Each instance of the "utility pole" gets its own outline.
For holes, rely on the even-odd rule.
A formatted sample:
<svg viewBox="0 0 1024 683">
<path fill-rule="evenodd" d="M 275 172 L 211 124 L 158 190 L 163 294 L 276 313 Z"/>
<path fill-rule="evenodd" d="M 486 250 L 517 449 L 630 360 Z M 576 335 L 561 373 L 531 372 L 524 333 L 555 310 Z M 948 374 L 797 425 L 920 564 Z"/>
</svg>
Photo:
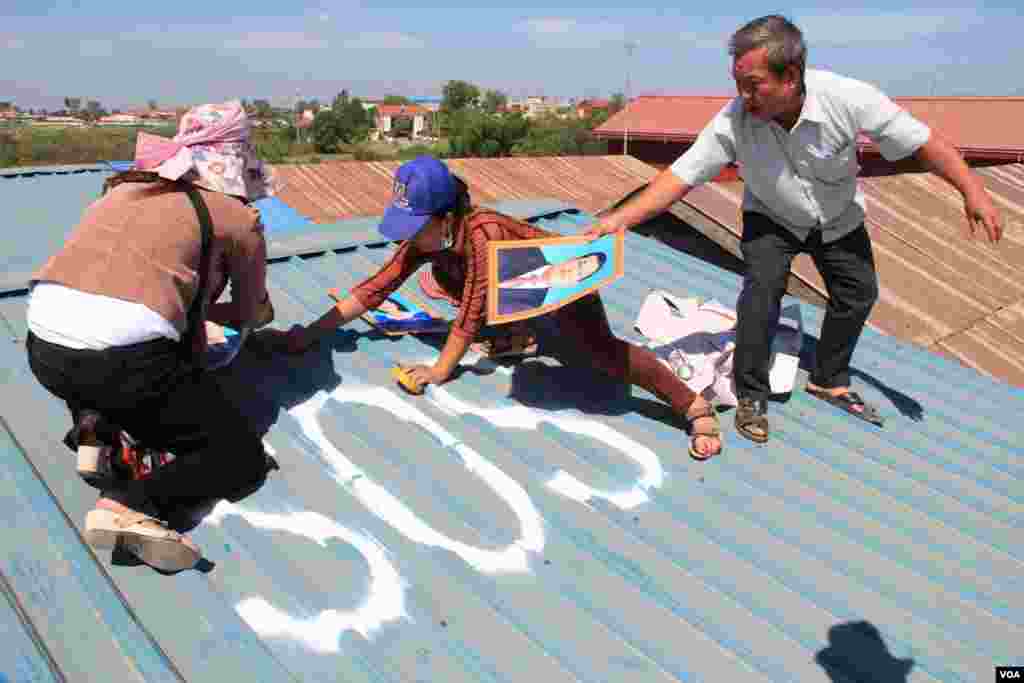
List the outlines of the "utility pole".
<svg viewBox="0 0 1024 683">
<path fill-rule="evenodd" d="M 301 143 L 300 134 L 301 113 L 298 109 L 298 105 L 300 97 L 300 89 L 296 89 L 295 101 L 292 107 L 296 131 L 296 144 Z"/>
<path fill-rule="evenodd" d="M 629 120 L 630 116 L 628 110 L 630 99 L 631 87 L 630 74 L 631 58 L 633 53 L 637 46 L 636 42 L 631 40 L 626 40 L 624 44 L 626 55 L 624 106 L 626 110 L 625 123 L 623 152 L 624 156 L 628 154 L 629 130 Z"/>
</svg>

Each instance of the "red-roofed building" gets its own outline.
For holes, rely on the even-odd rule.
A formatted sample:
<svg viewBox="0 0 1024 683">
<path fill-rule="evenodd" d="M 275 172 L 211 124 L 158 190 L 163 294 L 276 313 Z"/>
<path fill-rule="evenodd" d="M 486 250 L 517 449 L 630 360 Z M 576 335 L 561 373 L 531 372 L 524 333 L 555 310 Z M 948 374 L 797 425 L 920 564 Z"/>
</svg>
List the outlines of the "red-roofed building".
<svg viewBox="0 0 1024 683">
<path fill-rule="evenodd" d="M 428 130 L 431 112 L 424 107 L 414 104 L 403 105 L 391 104 L 379 104 L 375 108 L 377 134 L 386 136 L 392 133 L 395 121 L 399 119 L 412 119 L 411 137 L 416 138 Z"/>
<path fill-rule="evenodd" d="M 895 101 L 948 139 L 973 166 L 1024 161 L 1024 128 L 1018 123 L 1024 119 L 1024 97 L 895 97 Z M 609 154 L 622 154 L 626 145 L 629 154 L 655 166 L 662 168 L 670 164 L 689 148 L 705 125 L 731 100 L 732 96 L 641 96 L 594 131 L 595 138 L 609 140 Z M 914 163 L 891 163 L 884 160 L 875 145 L 865 138 L 858 143 L 863 175 L 878 175 L 912 168 Z M 736 175 L 734 169 L 723 173 L 722 179 L 734 179 Z"/>
</svg>

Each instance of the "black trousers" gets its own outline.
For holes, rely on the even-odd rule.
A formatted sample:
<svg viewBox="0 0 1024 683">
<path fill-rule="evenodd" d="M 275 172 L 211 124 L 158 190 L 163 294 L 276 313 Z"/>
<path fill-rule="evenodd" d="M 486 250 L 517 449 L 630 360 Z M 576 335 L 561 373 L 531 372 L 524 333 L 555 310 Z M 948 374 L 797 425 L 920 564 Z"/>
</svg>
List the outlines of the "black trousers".
<svg viewBox="0 0 1024 683">
<path fill-rule="evenodd" d="M 741 249 L 746 268 L 742 292 L 739 300 L 734 375 L 738 396 L 764 400 L 770 393 L 769 376 L 771 348 L 780 314 L 780 308 L 793 258 L 803 252 L 810 254 L 825 283 L 829 298 L 810 382 L 829 388 L 850 386 L 849 366 L 853 351 L 878 295 L 878 287 L 870 240 L 863 225 L 838 240 L 824 244 L 820 231 L 813 231 L 806 241 L 801 241 L 785 228 L 762 214 L 745 212 Z"/>
<path fill-rule="evenodd" d="M 154 471 L 153 475 L 141 481 L 119 480 L 116 490 L 103 493 L 135 508 L 150 503 L 161 509 L 221 498 L 236 499 L 257 488 L 266 477 L 268 462 L 260 435 L 250 430 L 244 417 L 230 403 L 211 374 L 191 372 L 179 353 L 178 344 L 170 340 L 159 340 L 100 351 L 71 349 L 47 342 L 29 333 L 26 343 L 31 370 L 42 385 L 67 403 L 74 424 L 82 410 L 94 410 L 147 446 L 173 453 L 176 460 Z"/>
</svg>

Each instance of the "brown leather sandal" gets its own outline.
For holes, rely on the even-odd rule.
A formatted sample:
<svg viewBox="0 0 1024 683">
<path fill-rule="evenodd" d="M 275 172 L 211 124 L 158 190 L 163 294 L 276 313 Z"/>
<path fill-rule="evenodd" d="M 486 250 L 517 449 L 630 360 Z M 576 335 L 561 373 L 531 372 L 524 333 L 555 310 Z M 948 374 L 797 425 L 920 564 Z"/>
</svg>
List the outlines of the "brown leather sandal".
<svg viewBox="0 0 1024 683">
<path fill-rule="evenodd" d="M 745 437 L 757 443 L 766 443 L 769 438 L 769 424 L 766 414 L 766 402 L 745 398 L 740 398 L 735 412 L 735 425 L 738 432 Z"/>
<path fill-rule="evenodd" d="M 689 421 L 690 431 L 689 454 L 695 459 L 703 461 L 722 453 L 721 430 L 719 419 L 714 407 L 708 404 L 704 409 L 695 414 L 688 414 L 685 418 Z M 704 454 L 697 450 L 696 441 L 698 437 L 714 438 L 719 440 L 718 450 Z M 701 428 L 696 426 L 697 421 L 703 418 L 711 418 L 714 422 L 713 426 Z"/>
</svg>

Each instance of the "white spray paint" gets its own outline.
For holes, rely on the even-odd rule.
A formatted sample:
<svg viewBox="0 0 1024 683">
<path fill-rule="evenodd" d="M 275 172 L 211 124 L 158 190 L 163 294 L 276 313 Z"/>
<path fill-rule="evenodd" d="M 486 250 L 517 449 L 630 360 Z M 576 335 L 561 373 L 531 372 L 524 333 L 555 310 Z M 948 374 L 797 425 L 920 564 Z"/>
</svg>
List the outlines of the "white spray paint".
<svg viewBox="0 0 1024 683">
<path fill-rule="evenodd" d="M 547 422 L 566 432 L 591 437 L 621 452 L 639 465 L 642 473 L 636 484 L 624 491 L 606 491 L 589 486 L 564 470 L 559 470 L 545 485 L 572 500 L 585 503 L 594 498 L 606 500 L 623 509 L 635 508 L 649 500 L 648 489 L 661 487 L 664 480 L 664 471 L 658 457 L 654 452 L 606 425 L 590 419 L 558 415 L 520 405 L 487 409 L 459 399 L 442 387 L 432 386 L 428 390 L 428 397 L 442 410 L 455 416 L 467 414 L 479 416 L 497 427 L 530 430 L 537 430 L 542 423 Z"/>
<path fill-rule="evenodd" d="M 535 430 L 545 422 L 567 432 L 591 437 L 622 453 L 637 463 L 641 469 L 641 475 L 634 486 L 622 491 L 606 491 L 589 486 L 564 470 L 560 470 L 545 483 L 547 487 L 577 502 L 586 503 L 595 498 L 606 500 L 621 509 L 632 509 L 650 501 L 647 490 L 662 487 L 664 480 L 664 470 L 658 457 L 653 451 L 604 424 L 588 419 L 556 414 L 519 405 L 502 408 L 483 408 L 457 398 L 446 389 L 435 385 L 427 386 L 426 396 L 445 413 L 456 416 L 468 414 L 483 418 L 496 427 L 529 430 Z M 462 365 L 476 365 L 506 375 L 514 374 L 512 368 L 495 362 L 480 354 L 470 353 L 463 360 Z M 436 362 L 436 358 L 423 358 L 418 362 L 429 366 Z"/>
<path fill-rule="evenodd" d="M 444 548 L 453 552 L 479 571 L 489 573 L 529 571 L 528 552 L 541 552 L 545 543 L 543 524 L 540 514 L 521 485 L 408 402 L 386 389 L 378 387 L 352 387 L 342 386 L 330 393 L 320 392 L 304 403 L 288 411 L 299 422 L 306 436 L 318 446 L 322 455 L 333 471 L 334 478 L 362 502 L 372 512 L 411 540 L 425 545 Z M 400 420 L 421 426 L 437 438 L 442 445 L 458 454 L 463 465 L 506 502 L 518 518 L 521 534 L 516 541 L 502 549 L 492 550 L 476 547 L 450 538 L 434 529 L 383 487 L 372 480 L 329 441 L 320 426 L 317 415 L 329 399 L 387 409 Z"/>
<path fill-rule="evenodd" d="M 250 597 L 239 602 L 235 608 L 244 621 L 262 637 L 288 637 L 303 643 L 316 652 L 337 653 L 342 632 L 352 630 L 368 638 L 386 623 L 409 617 L 405 608 L 405 582 L 380 545 L 371 538 L 348 529 L 321 514 L 307 511 L 282 514 L 262 512 L 221 501 L 203 521 L 218 526 L 228 516 L 240 517 L 256 528 L 285 532 L 307 538 L 325 547 L 327 539 L 338 539 L 354 547 L 369 564 L 370 584 L 367 597 L 361 605 L 349 611 L 323 610 L 317 616 L 308 619 L 294 618 L 282 612 L 260 597 Z"/>
</svg>

